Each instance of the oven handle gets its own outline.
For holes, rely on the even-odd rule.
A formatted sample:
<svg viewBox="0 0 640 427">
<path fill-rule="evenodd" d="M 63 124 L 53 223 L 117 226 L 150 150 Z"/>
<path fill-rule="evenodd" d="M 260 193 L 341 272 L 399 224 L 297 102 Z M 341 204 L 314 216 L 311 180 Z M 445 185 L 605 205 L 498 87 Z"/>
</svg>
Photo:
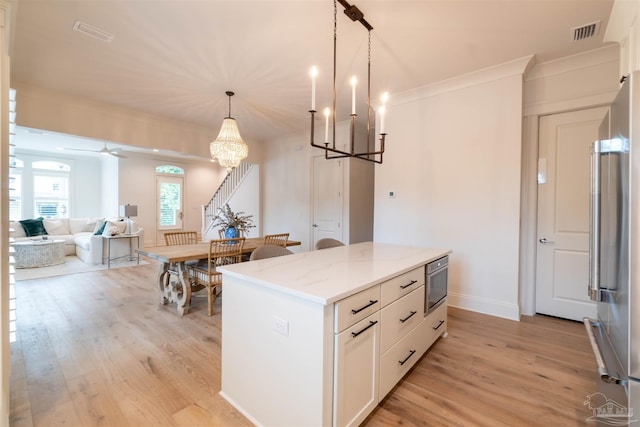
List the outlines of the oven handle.
<svg viewBox="0 0 640 427">
<path fill-rule="evenodd" d="M 621 384 L 624 380 L 610 375 L 605 363 L 604 359 L 593 332 L 593 327 L 601 326 L 599 321 L 592 321 L 589 317 L 584 317 L 583 321 L 592 350 L 593 353 L 596 360 L 598 374 L 603 381 L 608 383 Z"/>
</svg>

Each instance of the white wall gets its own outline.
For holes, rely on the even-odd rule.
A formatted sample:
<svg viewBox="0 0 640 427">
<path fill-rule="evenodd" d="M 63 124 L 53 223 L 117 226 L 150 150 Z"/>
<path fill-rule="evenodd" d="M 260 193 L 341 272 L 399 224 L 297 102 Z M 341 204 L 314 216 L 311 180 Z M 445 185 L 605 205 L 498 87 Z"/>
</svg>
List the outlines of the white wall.
<svg viewBox="0 0 640 427">
<path fill-rule="evenodd" d="M 260 165 L 254 165 L 252 167 L 229 200 L 228 203 L 234 213 L 243 212 L 243 215 L 253 215 L 253 222 L 256 227 L 249 229 L 246 237 L 255 237 L 262 236 L 261 211 L 260 186 Z"/>
<path fill-rule="evenodd" d="M 270 143 L 264 148 L 261 179 L 262 183 L 262 214 L 263 234 L 276 233 L 288 231 L 290 235 L 288 239 L 301 241 L 300 251 L 310 251 L 311 207 L 311 174 L 312 156 L 320 154 L 310 147 L 308 143 L 308 134 L 294 134 Z"/>
<path fill-rule="evenodd" d="M 302 245 L 291 250 L 307 251 L 313 249 L 312 222 L 313 217 L 312 192 L 313 156 L 324 156 L 324 151 L 310 146 L 308 131 L 289 135 L 265 145 L 262 155 L 262 207 L 263 230 L 264 234 L 270 233 L 289 232 L 291 240 L 301 241 Z M 371 209 L 372 186 L 363 185 L 358 194 L 347 191 L 342 192 L 343 205 L 344 239 L 352 238 L 356 241 L 369 240 L 373 221 L 370 216 L 362 215 L 361 223 L 350 225 L 353 221 L 358 221 L 357 215 L 364 209 Z M 355 159 L 344 161 L 356 165 L 352 167 L 343 167 L 343 182 L 348 186 L 356 179 L 369 179 L 373 182 L 373 174 L 369 171 L 370 163 Z M 336 146 L 344 150 L 349 136 L 349 121 L 343 121 L 336 124 Z M 324 126 L 320 126 L 321 120 L 316 123 L 316 141 L 324 140 Z M 353 205 L 349 209 L 349 199 Z"/>
<path fill-rule="evenodd" d="M 174 159 L 154 159 L 130 155 L 127 159 L 118 159 L 118 180 L 119 184 L 117 190 L 118 204 L 134 204 L 138 206 L 138 217 L 133 218 L 145 231 L 145 239 L 144 246 L 153 246 L 164 243 L 157 235 L 156 189 L 157 185 L 155 167 L 163 165 L 175 165 L 184 169 L 184 210 L 183 229 L 188 230 L 194 230 L 200 233 L 202 227 L 201 222 L 201 205 L 206 204 L 220 184 L 225 175 L 224 169 L 210 162 L 188 161 L 178 161 Z"/>
<path fill-rule="evenodd" d="M 157 116 L 118 106 L 99 102 L 18 82 L 12 82 L 12 87 L 17 88 L 17 125 L 97 139 L 146 148 L 164 149 L 209 158 L 209 143 L 216 137 L 220 123 L 213 124 L 208 128 L 165 117 Z M 250 149 L 249 161 L 259 161 L 259 152 L 249 141 Z"/>
<path fill-rule="evenodd" d="M 101 187 L 101 212 L 100 216 L 111 217 L 115 217 L 119 215 L 118 202 L 119 173 L 118 164 L 118 159 L 112 156 L 104 156 L 100 158 L 102 166 Z"/>
<path fill-rule="evenodd" d="M 392 97 L 387 110 L 387 150 L 383 167 L 376 168 L 374 241 L 451 249 L 449 301 L 451 305 L 513 319 L 519 319 L 518 304 L 521 134 L 522 98 L 522 74 L 530 60 L 526 58 L 519 61 Z M 395 198 L 387 197 L 390 190 L 396 194 Z"/>
</svg>

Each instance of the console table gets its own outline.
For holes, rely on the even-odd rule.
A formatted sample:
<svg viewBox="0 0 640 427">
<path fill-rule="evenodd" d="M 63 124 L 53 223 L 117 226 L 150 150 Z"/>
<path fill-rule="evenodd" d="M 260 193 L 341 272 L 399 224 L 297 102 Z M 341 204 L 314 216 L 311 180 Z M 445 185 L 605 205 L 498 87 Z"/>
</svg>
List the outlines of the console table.
<svg viewBox="0 0 640 427">
<path fill-rule="evenodd" d="M 133 239 L 136 239 L 136 245 L 135 250 L 139 249 L 139 240 L 140 236 L 135 234 L 120 234 L 112 236 L 103 236 L 104 239 L 107 239 L 107 265 L 109 269 L 112 261 L 118 258 L 111 258 L 111 242 L 114 240 L 125 239 L 129 239 L 129 256 L 128 254 L 129 261 L 133 261 L 134 254 Z M 137 259 L 137 264 L 139 265 L 140 256 L 139 253 L 136 253 Z M 103 258 L 103 264 L 104 262 L 104 256 Z"/>
</svg>

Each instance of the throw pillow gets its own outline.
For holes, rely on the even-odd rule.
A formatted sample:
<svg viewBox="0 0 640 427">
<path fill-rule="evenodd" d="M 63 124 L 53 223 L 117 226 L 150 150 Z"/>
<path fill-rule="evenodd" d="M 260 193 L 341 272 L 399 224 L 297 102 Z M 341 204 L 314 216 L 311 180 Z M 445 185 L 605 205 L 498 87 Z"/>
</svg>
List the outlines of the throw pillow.
<svg viewBox="0 0 640 427">
<path fill-rule="evenodd" d="M 96 235 L 102 235 L 104 230 L 107 223 L 107 221 L 103 221 L 96 223 L 96 225 L 93 234 Z"/>
<path fill-rule="evenodd" d="M 106 224 L 102 234 L 104 236 L 111 236 L 116 235 L 123 234 L 126 228 L 126 223 L 120 221 L 118 222 L 106 221 Z"/>
<path fill-rule="evenodd" d="M 83 231 L 95 233 L 99 227 L 103 224 L 105 218 L 101 217 L 89 217 Z"/>
<path fill-rule="evenodd" d="M 66 235 L 71 234 L 68 229 L 66 221 L 58 219 L 44 219 L 43 224 L 47 234 L 52 235 Z"/>
<path fill-rule="evenodd" d="M 30 237 L 43 235 L 47 235 L 47 232 L 44 226 L 43 221 L 44 217 L 39 217 L 41 218 L 33 219 L 21 220 L 20 222 L 24 229 L 27 237 Z"/>
</svg>

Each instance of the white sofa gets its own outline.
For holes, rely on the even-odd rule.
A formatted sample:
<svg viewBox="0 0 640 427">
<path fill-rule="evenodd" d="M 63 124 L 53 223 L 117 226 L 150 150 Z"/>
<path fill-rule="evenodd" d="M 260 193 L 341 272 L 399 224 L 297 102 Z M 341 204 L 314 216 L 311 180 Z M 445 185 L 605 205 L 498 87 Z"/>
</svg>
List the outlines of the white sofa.
<svg viewBox="0 0 640 427">
<path fill-rule="evenodd" d="M 48 235 L 28 237 L 21 223 L 17 221 L 10 222 L 10 228 L 14 230 L 10 234 L 16 241 L 46 237 L 50 239 L 65 240 L 64 250 L 66 255 L 75 255 L 84 262 L 88 264 L 102 264 L 107 262 L 107 241 L 102 234 L 94 234 L 105 220 L 104 218 L 57 218 L 55 219 L 43 219 L 43 225 Z M 128 255 L 130 250 L 130 239 L 116 239 L 111 242 L 111 259 Z M 132 234 L 138 235 L 140 247 L 142 247 L 144 230 L 138 227 L 135 221 L 131 221 L 131 228 Z M 126 220 L 119 218 L 106 218 L 109 222 L 125 224 Z"/>
</svg>

